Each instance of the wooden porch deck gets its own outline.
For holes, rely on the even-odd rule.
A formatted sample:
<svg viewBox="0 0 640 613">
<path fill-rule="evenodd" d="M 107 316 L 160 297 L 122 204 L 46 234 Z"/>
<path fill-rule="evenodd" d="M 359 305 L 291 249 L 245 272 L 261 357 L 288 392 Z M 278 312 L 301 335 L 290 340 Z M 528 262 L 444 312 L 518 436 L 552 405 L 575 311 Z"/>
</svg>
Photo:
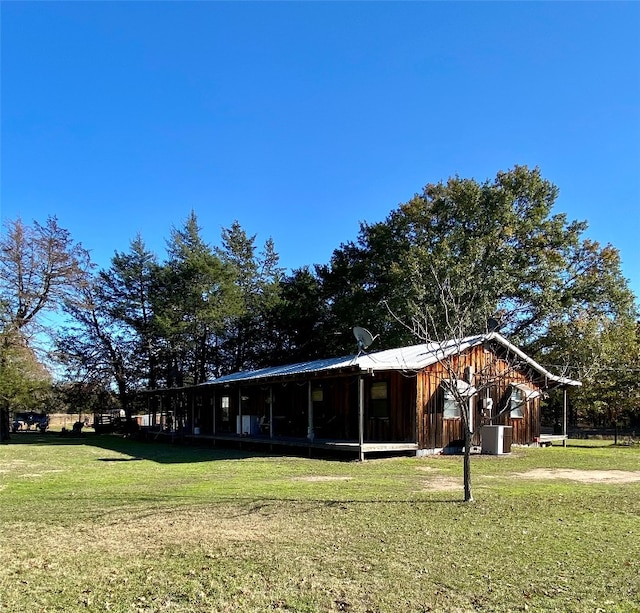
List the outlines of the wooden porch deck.
<svg viewBox="0 0 640 613">
<path fill-rule="evenodd" d="M 218 442 L 236 444 L 240 446 L 247 445 L 266 447 L 270 449 L 281 447 L 302 448 L 308 449 L 310 456 L 313 450 L 319 450 L 327 452 L 336 452 L 352 454 L 362 459 L 368 454 L 381 453 L 396 453 L 417 452 L 418 444 L 414 442 L 366 442 L 361 445 L 356 440 L 342 441 L 344 440 L 317 439 L 311 440 L 304 438 L 280 437 L 273 437 L 257 435 L 217 434 L 185 434 L 183 438 L 192 443 L 209 441 L 214 444 Z"/>
</svg>

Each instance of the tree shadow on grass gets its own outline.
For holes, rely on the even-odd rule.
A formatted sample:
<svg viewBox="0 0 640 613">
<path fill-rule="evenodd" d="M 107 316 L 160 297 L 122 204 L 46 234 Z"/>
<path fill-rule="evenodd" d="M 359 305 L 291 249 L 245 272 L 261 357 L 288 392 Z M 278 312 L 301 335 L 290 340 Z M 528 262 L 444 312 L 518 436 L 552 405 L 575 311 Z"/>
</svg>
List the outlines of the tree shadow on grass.
<svg viewBox="0 0 640 613">
<path fill-rule="evenodd" d="M 215 447 L 217 448 L 180 445 L 156 441 L 150 442 L 137 440 L 119 435 L 107 434 L 97 434 L 92 432 L 82 433 L 78 435 L 61 435 L 55 432 L 40 433 L 36 432 L 14 433 L 6 444 L 11 445 L 83 446 L 90 446 L 121 454 L 128 457 L 108 456 L 97 458 L 96 461 L 108 462 L 149 460 L 155 462 L 165 464 L 193 463 L 226 460 L 237 460 L 266 457 L 277 457 L 277 454 L 263 453 L 249 450 Z"/>
</svg>

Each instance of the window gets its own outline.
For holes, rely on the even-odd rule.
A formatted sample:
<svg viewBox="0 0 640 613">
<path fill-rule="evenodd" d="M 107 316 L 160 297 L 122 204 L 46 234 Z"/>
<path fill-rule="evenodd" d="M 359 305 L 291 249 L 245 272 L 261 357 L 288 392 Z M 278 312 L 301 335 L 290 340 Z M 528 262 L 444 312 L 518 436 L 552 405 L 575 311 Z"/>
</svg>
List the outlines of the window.
<svg viewBox="0 0 640 613">
<path fill-rule="evenodd" d="M 461 410 L 460 399 L 470 399 L 476 392 L 476 388 L 465 381 L 460 379 L 447 379 L 442 381 L 441 386 L 443 390 L 444 401 L 443 406 L 443 415 L 444 419 L 457 419 L 461 418 Z"/>
<path fill-rule="evenodd" d="M 443 415 L 444 419 L 459 419 L 461 416 L 461 409 L 460 405 L 457 401 L 454 394 L 448 386 L 443 386 L 444 398 L 444 413 Z"/>
<path fill-rule="evenodd" d="M 524 416 L 523 409 L 526 398 L 523 390 L 517 387 L 512 387 L 510 398 L 509 400 L 510 404 L 510 418 L 523 418 Z"/>
<path fill-rule="evenodd" d="M 230 396 L 221 396 L 222 422 L 228 422 L 229 420 Z"/>
<path fill-rule="evenodd" d="M 388 390 L 388 382 L 384 381 L 376 381 L 371 384 L 370 397 L 370 417 L 385 419 L 388 419 L 389 415 Z"/>
</svg>

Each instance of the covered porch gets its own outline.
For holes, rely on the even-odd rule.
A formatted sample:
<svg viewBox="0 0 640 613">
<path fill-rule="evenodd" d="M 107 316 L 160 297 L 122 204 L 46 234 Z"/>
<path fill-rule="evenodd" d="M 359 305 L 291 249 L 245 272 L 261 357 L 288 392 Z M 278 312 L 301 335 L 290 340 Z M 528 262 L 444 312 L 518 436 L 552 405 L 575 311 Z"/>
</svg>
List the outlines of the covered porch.
<svg viewBox="0 0 640 613">
<path fill-rule="evenodd" d="M 362 372 L 352 367 L 340 371 L 308 373 L 304 378 L 299 376 L 252 379 L 239 381 L 227 378 L 198 386 L 145 391 L 147 409 L 150 414 L 148 432 L 162 432 L 161 436 L 179 437 L 192 443 L 239 445 L 270 449 L 307 448 L 310 454 L 316 451 L 345 453 L 363 459 L 369 454 L 416 452 L 418 448 L 415 424 L 415 379 L 405 377 L 393 372 Z"/>
</svg>

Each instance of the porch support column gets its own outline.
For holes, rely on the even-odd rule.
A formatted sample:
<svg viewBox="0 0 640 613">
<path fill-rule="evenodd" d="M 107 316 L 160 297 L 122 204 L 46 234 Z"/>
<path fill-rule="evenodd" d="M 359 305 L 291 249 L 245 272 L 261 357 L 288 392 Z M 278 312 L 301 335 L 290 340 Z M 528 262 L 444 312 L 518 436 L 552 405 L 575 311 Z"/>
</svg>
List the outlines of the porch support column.
<svg viewBox="0 0 640 613">
<path fill-rule="evenodd" d="M 191 418 L 190 422 L 191 432 L 189 432 L 189 434 L 193 434 L 194 433 L 195 423 L 195 390 L 191 390 L 190 394 L 191 398 Z"/>
<path fill-rule="evenodd" d="M 272 440 L 274 431 L 273 422 L 273 385 L 271 385 L 269 389 L 269 436 Z"/>
<path fill-rule="evenodd" d="M 314 441 L 314 423 L 313 410 L 312 387 L 312 383 L 310 379 L 308 382 L 308 432 L 307 437 L 309 441 Z"/>
<path fill-rule="evenodd" d="M 238 427 L 239 431 L 238 434 L 241 435 L 243 434 L 242 413 L 242 394 L 241 387 L 239 384 L 238 389 L 238 420 L 239 422 Z"/>
<path fill-rule="evenodd" d="M 212 416 L 213 424 L 212 431 L 215 436 L 216 432 L 216 409 L 217 391 L 217 387 L 213 387 L 212 395 L 210 401 L 212 405 Z"/>
<path fill-rule="evenodd" d="M 563 446 L 566 447 L 567 443 L 566 436 L 567 438 L 567 389 L 566 385 L 563 389 L 563 426 L 562 433 L 565 438 L 563 440 Z"/>
<path fill-rule="evenodd" d="M 358 380 L 358 415 L 359 445 L 359 460 L 364 462 L 364 452 L 363 448 L 364 442 L 364 379 L 362 375 L 359 375 Z"/>
</svg>

